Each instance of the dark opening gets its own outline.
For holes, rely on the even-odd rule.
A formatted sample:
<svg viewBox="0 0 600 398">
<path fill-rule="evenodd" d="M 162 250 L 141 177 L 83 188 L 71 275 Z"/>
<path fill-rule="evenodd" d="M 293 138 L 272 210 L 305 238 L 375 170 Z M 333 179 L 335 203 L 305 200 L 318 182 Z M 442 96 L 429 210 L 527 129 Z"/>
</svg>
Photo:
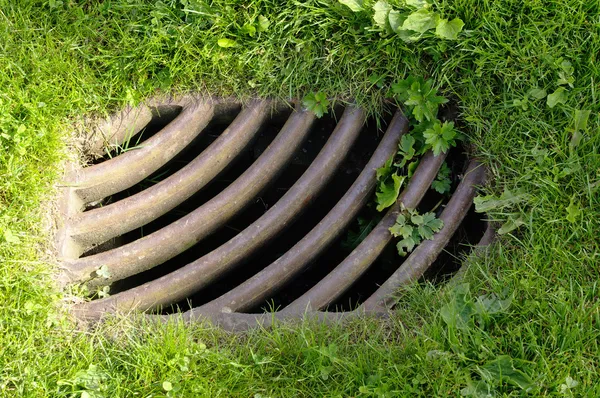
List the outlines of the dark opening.
<svg viewBox="0 0 600 398">
<path fill-rule="evenodd" d="M 391 112 L 382 118 L 368 120 L 352 150 L 330 181 L 296 221 L 274 239 L 229 273 L 206 288 L 183 301 L 161 311 L 167 313 L 186 310 L 207 303 L 239 285 L 277 259 L 299 241 L 324 217 L 346 192 L 360 173 L 376 148 L 392 116 Z M 339 109 L 317 121 L 305 143 L 277 179 L 246 208 L 224 226 L 188 250 L 168 261 L 147 271 L 118 282 L 111 286 L 111 294 L 132 288 L 177 270 L 223 245 L 255 221 L 277 202 L 308 168 L 334 130 L 343 109 Z M 239 177 L 263 152 L 282 128 L 292 110 L 275 115 L 260 131 L 256 138 L 230 166 L 199 192 L 168 213 L 148 224 L 113 240 L 103 248 L 98 247 L 86 255 L 126 244 L 158 230 L 188 214 L 217 195 Z M 256 313 L 283 308 L 315 285 L 349 255 L 353 248 L 348 241 L 348 231 L 357 227 L 356 218 L 325 251 L 302 273 L 286 286 L 263 303 L 246 312 Z M 341 297 L 328 307 L 329 311 L 347 311 L 355 308 L 371 295 L 405 260 L 397 255 L 395 243 L 388 246 L 364 275 Z M 484 231 L 483 217 L 471 210 L 448 246 L 423 278 L 440 283 L 459 268 L 461 259 L 481 237 Z M 114 202 L 139 192 L 175 173 L 191 161 L 210 145 L 222 133 L 238 113 L 234 111 L 229 118 L 221 118 L 210 123 L 208 130 L 171 161 L 136 186 L 105 199 L 104 203 Z M 460 175 L 466 167 L 467 159 L 464 148 L 451 149 L 446 161 L 452 172 L 452 193 L 458 184 Z M 417 210 L 424 212 L 435 210 L 438 214 L 449 197 L 430 190 Z M 155 119 L 139 135 L 138 139 L 147 139 L 175 118 L 178 113 L 173 111 Z M 376 224 L 382 215 L 369 203 L 357 215 Z"/>
</svg>

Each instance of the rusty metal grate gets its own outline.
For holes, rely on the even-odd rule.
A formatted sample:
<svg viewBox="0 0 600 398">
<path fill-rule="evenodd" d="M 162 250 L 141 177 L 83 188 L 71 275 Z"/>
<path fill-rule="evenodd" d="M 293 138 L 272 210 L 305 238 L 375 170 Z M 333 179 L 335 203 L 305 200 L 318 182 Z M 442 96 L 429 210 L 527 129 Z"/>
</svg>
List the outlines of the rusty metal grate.
<svg viewBox="0 0 600 398">
<path fill-rule="evenodd" d="M 111 284 L 111 295 L 74 306 L 81 318 L 94 319 L 115 311 L 154 311 L 157 316 L 168 317 L 170 305 L 194 305 L 182 315 L 189 320 L 207 318 L 231 330 L 247 327 L 260 322 L 268 324 L 272 319 L 301 316 L 308 312 L 324 319 L 336 319 L 367 312 L 382 312 L 394 306 L 392 295 L 401 285 L 421 278 L 444 250 L 469 213 L 477 185 L 483 184 L 484 170 L 475 159 L 467 163 L 453 193 L 440 215 L 445 227 L 431 240 L 423 241 L 404 261 L 397 264 L 353 310 L 337 311 L 331 309 L 366 276 L 393 238 L 388 231 L 400 211 L 400 204 L 393 205 L 355 250 L 328 258 L 316 281 L 298 287 L 296 282 L 336 243 L 369 200 L 376 184 L 375 171 L 396 151 L 400 137 L 408 131 L 408 122 L 399 110 L 387 122 L 387 129 L 363 163 L 366 136 L 377 137 L 373 131 L 365 131 L 365 111 L 351 105 L 338 112 L 340 118 L 321 122 L 311 112 L 266 100 L 256 100 L 243 105 L 225 100 L 185 98 L 157 101 L 124 111 L 99 128 L 92 149 L 98 153 L 103 147 L 119 146 L 145 133 L 146 138 L 132 148 L 91 166 L 71 169 L 66 178 L 63 207 L 64 222 L 57 239 L 66 283 L 82 283 L 93 289 Z M 426 153 L 399 199 L 407 208 L 417 208 L 427 194 L 446 156 Z M 213 238 L 245 214 L 293 163 L 305 163 L 298 178 L 280 191 L 273 204 L 238 228 L 230 228 L 221 240 Z M 280 245 L 278 239 L 289 231 L 293 222 L 307 218 L 318 218 L 289 243 Z M 260 312 L 272 298 L 288 289 L 295 292 L 274 315 Z M 320 140 L 326 141 L 312 159 L 301 159 L 306 146 Z M 253 268 L 256 254 L 270 251 L 269 263 Z M 349 174 L 353 181 L 342 188 L 332 186 L 340 174 Z M 352 175 L 346 163 L 351 157 L 359 158 Z M 491 238 L 491 230 L 478 229 L 484 243 Z M 313 203 L 327 195 L 330 207 Z M 224 174 L 232 179 L 217 184 Z M 190 300 L 202 293 L 204 299 Z M 180 160 L 187 150 L 188 160 Z M 240 162 L 244 155 L 252 160 Z M 178 214 L 183 205 L 187 210 Z M 234 282 L 222 284 L 228 278 Z"/>
</svg>

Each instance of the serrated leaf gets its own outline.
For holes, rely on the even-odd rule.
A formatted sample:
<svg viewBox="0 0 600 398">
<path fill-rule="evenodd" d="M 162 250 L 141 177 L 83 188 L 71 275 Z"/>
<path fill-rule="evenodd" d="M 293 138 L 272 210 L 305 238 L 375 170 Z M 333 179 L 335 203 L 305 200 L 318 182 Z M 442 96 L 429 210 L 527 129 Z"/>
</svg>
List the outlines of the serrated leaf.
<svg viewBox="0 0 600 398">
<path fill-rule="evenodd" d="M 447 19 L 442 19 L 437 22 L 436 27 L 435 33 L 438 37 L 449 40 L 456 40 L 459 34 L 462 30 L 464 26 L 464 22 L 459 18 L 456 18 L 449 22 Z"/>
<path fill-rule="evenodd" d="M 455 141 L 456 133 L 453 122 L 444 122 L 442 125 L 438 120 L 432 127 L 426 130 L 423 134 L 426 144 L 431 145 L 434 155 L 437 156 L 441 153 L 447 152 L 450 147 L 455 145 Z"/>
<path fill-rule="evenodd" d="M 563 87 L 559 87 L 553 93 L 548 95 L 547 98 L 547 104 L 550 108 L 554 108 L 558 103 L 563 104 L 565 103 L 567 99 L 567 95 L 566 91 Z"/>
<path fill-rule="evenodd" d="M 436 13 L 428 9 L 423 8 L 408 15 L 408 16 L 402 25 L 401 30 L 407 30 L 414 31 L 420 33 L 424 33 L 429 30 L 435 28 L 439 20 L 439 15 Z"/>
<path fill-rule="evenodd" d="M 408 252 L 411 252 L 414 248 L 416 246 L 416 242 L 414 241 L 412 237 L 411 237 L 400 240 L 396 245 L 398 253 L 401 256 L 406 256 Z"/>
<path fill-rule="evenodd" d="M 512 303 L 513 296 L 510 296 L 504 299 L 500 299 L 496 294 L 492 293 L 491 294 L 479 296 L 476 301 L 475 308 L 478 312 L 487 315 L 491 315 L 506 312 Z"/>
<path fill-rule="evenodd" d="M 320 119 L 324 114 L 328 113 L 329 102 L 327 98 L 325 93 L 321 92 L 314 93 L 312 92 L 303 97 L 303 104 L 305 108 L 311 111 Z"/>
<path fill-rule="evenodd" d="M 399 176 L 396 174 L 391 174 L 392 179 L 386 183 L 380 183 L 379 190 L 376 194 L 377 204 L 377 211 L 381 211 L 389 207 L 395 203 L 399 195 L 400 189 L 405 179 L 405 176 Z"/>
<path fill-rule="evenodd" d="M 268 29 L 270 25 L 270 23 L 269 19 L 261 15 L 258 17 L 258 21 L 257 28 L 258 32 L 266 32 Z"/>
<path fill-rule="evenodd" d="M 429 226 L 425 225 L 420 225 L 418 228 L 419 235 L 424 239 L 429 240 L 432 238 L 433 238 L 433 231 Z"/>
<path fill-rule="evenodd" d="M 416 213 L 411 214 L 411 222 L 416 225 L 420 225 L 424 224 L 424 219 L 423 215 L 421 215 L 415 212 Z"/>
<path fill-rule="evenodd" d="M 398 154 L 402 156 L 401 162 L 394 164 L 398 167 L 403 167 L 411 160 L 412 160 L 415 155 L 415 150 L 414 145 L 416 141 L 414 137 L 410 134 L 406 134 L 402 136 L 399 145 L 399 149 Z"/>
<path fill-rule="evenodd" d="M 389 229 L 391 233 L 394 237 L 399 237 L 408 238 L 412 237 L 414 228 L 412 226 L 404 224 L 404 225 L 396 223 Z"/>
<path fill-rule="evenodd" d="M 234 40 L 226 38 L 219 38 L 217 42 L 218 46 L 224 48 L 230 48 L 235 47 L 237 46 L 237 42 Z"/>
<path fill-rule="evenodd" d="M 96 270 L 96 275 L 103 278 L 107 279 L 111 277 L 111 274 L 107 265 L 103 265 Z"/>
<path fill-rule="evenodd" d="M 392 10 L 392 8 L 387 1 L 379 0 L 373 6 L 374 13 L 373 18 L 376 25 L 381 29 L 388 31 L 392 29 L 389 25 L 389 14 Z"/>
<path fill-rule="evenodd" d="M 427 226 L 429 226 L 434 232 L 438 232 L 442 229 L 444 225 L 443 220 L 436 218 L 432 220 L 428 222 L 427 221 Z"/>
<path fill-rule="evenodd" d="M 354 12 L 359 12 L 364 10 L 364 5 L 362 0 L 338 0 L 339 2 L 340 3 L 348 7 Z"/>
<path fill-rule="evenodd" d="M 441 194 L 443 194 L 449 192 L 451 187 L 451 183 L 450 179 L 446 178 L 441 178 L 443 179 L 437 179 L 433 181 L 431 187 L 436 191 Z"/>
</svg>

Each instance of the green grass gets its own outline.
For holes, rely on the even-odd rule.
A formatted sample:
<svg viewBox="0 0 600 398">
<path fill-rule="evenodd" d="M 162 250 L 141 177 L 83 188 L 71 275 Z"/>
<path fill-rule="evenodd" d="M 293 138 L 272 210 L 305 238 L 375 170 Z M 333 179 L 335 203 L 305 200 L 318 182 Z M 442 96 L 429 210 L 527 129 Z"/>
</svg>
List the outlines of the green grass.
<svg viewBox="0 0 600 398">
<path fill-rule="evenodd" d="M 163 381 L 182 389 L 173 396 L 459 396 L 467 388 L 493 389 L 499 396 L 600 396 L 597 375 L 600 370 L 598 278 L 600 259 L 600 143 L 598 93 L 600 89 L 600 6 L 590 0 L 477 0 L 435 1 L 444 18 L 459 16 L 466 26 L 456 43 L 430 39 L 408 44 L 394 36 L 363 29 L 371 24 L 369 15 L 357 14 L 331 0 L 301 2 L 212 0 L 210 17 L 183 13 L 180 1 L 142 2 L 137 0 L 14 2 L 0 2 L 0 304 L 0 396 L 80 396 L 83 389 L 91 396 L 164 396 Z M 286 325 L 235 337 L 202 325 L 157 327 L 119 319 L 92 331 L 79 330 L 63 311 L 68 297 L 53 286 L 52 265 L 47 259 L 49 235 L 44 204 L 52 196 L 70 133 L 83 115 L 104 115 L 127 103 L 135 103 L 158 91 L 197 90 L 246 98 L 250 96 L 300 97 L 313 90 L 355 101 L 378 113 L 386 92 L 368 82 L 371 75 L 384 75 L 388 84 L 411 73 L 433 78 L 447 96 L 452 96 L 461 105 L 461 129 L 470 137 L 474 150 L 491 169 L 490 193 L 522 190 L 529 195 L 517 204 L 491 212 L 496 219 L 518 218 L 524 225 L 506 236 L 486 255 L 467 259 L 470 291 L 465 297 L 464 286 L 441 288 L 414 286 L 400 293 L 400 305 L 390 322 L 359 320 L 344 326 L 327 327 L 308 322 L 295 329 Z M 564 103 L 549 109 L 545 100 L 530 99 L 524 107 L 514 105 L 533 87 L 556 91 L 561 58 L 572 62 L 574 82 Z M 512 298 L 510 306 L 489 317 L 470 316 L 475 298 L 491 293 Z M 580 145 L 570 146 L 576 109 L 592 111 Z M 239 33 L 244 23 L 262 14 L 271 22 L 268 30 L 253 37 Z M 509 356 L 511 378 L 502 378 L 485 369 Z M 469 318 L 464 325 L 448 327 L 449 310 Z M 237 41 L 238 47 L 220 48 L 216 42 L 223 37 Z M 530 391 L 526 393 L 515 380 L 526 380 Z"/>
</svg>

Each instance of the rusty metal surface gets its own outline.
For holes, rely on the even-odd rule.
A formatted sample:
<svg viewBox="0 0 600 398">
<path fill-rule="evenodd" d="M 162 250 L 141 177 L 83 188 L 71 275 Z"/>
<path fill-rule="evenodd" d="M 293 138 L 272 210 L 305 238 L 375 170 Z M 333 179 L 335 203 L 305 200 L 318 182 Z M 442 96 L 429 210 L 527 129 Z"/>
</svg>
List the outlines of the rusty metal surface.
<svg viewBox="0 0 600 398">
<path fill-rule="evenodd" d="M 473 203 L 477 186 L 482 184 L 485 176 L 484 169 L 478 161 L 471 161 L 463 179 L 449 201 L 440 217 L 444 224 L 443 228 L 435 234 L 432 240 L 424 240 L 400 266 L 396 272 L 370 297 L 362 305 L 364 311 L 378 312 L 391 308 L 395 302 L 393 295 L 400 286 L 416 280 L 428 269 L 448 243 Z"/>
<path fill-rule="evenodd" d="M 230 270 L 263 245 L 273 238 L 296 218 L 303 211 L 330 179 L 346 156 L 360 132 L 365 120 L 364 110 L 347 106 L 341 119 L 327 142 L 316 158 L 305 172 L 277 203 L 261 217 L 225 244 L 197 260 L 169 274 L 147 283 L 104 299 L 94 301 L 78 306 L 76 310 L 80 312 L 100 313 L 118 310 L 125 311 L 133 309 L 146 310 L 174 303 L 205 287 L 211 282 Z"/>
<path fill-rule="evenodd" d="M 185 97 L 153 102 L 123 111 L 106 124 L 98 127 L 98 142 L 91 146 L 92 153 L 101 153 L 104 144 L 117 145 L 137 134 L 154 118 L 170 113 L 173 120 L 139 147 L 96 165 L 84 168 L 75 167 L 67 174 L 62 207 L 65 221 L 57 236 L 64 271 L 61 277 L 69 283 L 83 283 L 92 288 L 108 285 L 151 269 L 184 252 L 214 233 L 243 210 L 277 178 L 309 135 L 315 121 L 315 114 L 297 107 L 271 143 L 245 171 L 224 189 L 190 213 L 146 236 L 102 252 L 81 257 L 84 250 L 146 225 L 171 211 L 215 179 L 257 136 L 261 128 L 281 107 L 272 101 L 256 100 L 244 105 L 231 101 Z M 80 318 L 96 320 L 114 312 L 147 311 L 174 304 L 208 288 L 239 267 L 250 266 L 251 276 L 211 301 L 183 313 L 147 316 L 158 322 L 177 320 L 192 322 L 207 320 L 225 329 L 234 331 L 307 317 L 322 322 L 338 322 L 367 314 L 385 314 L 395 303 L 393 295 L 400 287 L 421 277 L 444 249 L 469 211 L 477 186 L 484 183 L 484 168 L 476 161 L 471 161 L 465 174 L 440 216 L 445 226 L 430 240 L 424 240 L 377 290 L 354 311 L 330 312 L 322 311 L 341 297 L 369 270 L 393 238 L 389 231 L 400 212 L 416 208 L 425 196 L 445 159 L 445 155 L 426 154 L 398 200 L 360 244 L 335 267 L 282 310 L 272 313 L 248 314 L 242 312 L 254 309 L 287 287 L 336 241 L 370 199 L 376 184 L 375 170 L 380 167 L 396 152 L 399 138 L 408 131 L 408 122 L 401 112 L 397 111 L 373 154 L 347 191 L 317 224 L 299 238 L 278 258 L 254 271 L 251 256 L 276 238 L 295 221 L 328 184 L 339 169 L 363 130 L 366 117 L 363 109 L 348 106 L 323 147 L 301 176 L 276 203 L 232 238 L 196 260 L 153 280 L 106 297 L 73 306 L 74 313 Z M 99 200 L 133 186 L 163 166 L 206 130 L 208 123 L 242 107 L 240 113 L 218 138 L 180 170 L 149 188 L 111 204 L 83 212 L 86 203 Z M 494 237 L 493 229 L 489 225 L 478 245 L 488 244 Z"/>
<path fill-rule="evenodd" d="M 315 118 L 314 114 L 297 109 L 289 118 L 279 134 L 263 154 L 235 181 L 218 195 L 191 213 L 162 229 L 126 245 L 104 252 L 72 261 L 66 261 L 67 272 L 72 282 L 84 282 L 92 287 L 107 284 L 139 273 L 158 265 L 191 247 L 207 236 L 244 208 L 257 194 L 276 178 L 297 149 L 308 135 Z M 95 272 L 100 266 L 104 266 L 111 272 L 109 277 L 100 277 Z"/>
<path fill-rule="evenodd" d="M 93 243 L 100 243 L 144 225 L 173 209 L 207 184 L 238 156 L 246 146 L 255 136 L 260 127 L 270 117 L 271 107 L 270 101 L 254 101 L 242 111 L 225 131 L 214 142 L 192 161 L 183 168 L 168 178 L 143 191 L 112 204 L 82 213 L 72 220 L 69 229 L 70 236 L 84 248 Z"/>
<path fill-rule="evenodd" d="M 337 238 L 362 207 L 366 204 L 372 193 L 376 183 L 376 169 L 383 166 L 389 157 L 396 152 L 399 139 L 408 129 L 408 122 L 402 113 L 398 111 L 391 122 L 384 137 L 370 160 L 354 183 L 331 211 L 300 241 L 273 263 L 242 284 L 215 300 L 194 310 L 201 312 L 219 312 L 244 311 L 263 301 L 288 283 Z"/>
<path fill-rule="evenodd" d="M 400 211 L 400 203 L 407 208 L 413 209 L 419 204 L 437 174 L 439 169 L 445 158 L 443 154 L 436 157 L 430 152 L 424 156 L 407 187 L 400 196 L 397 203 L 391 207 L 383 218 L 362 242 L 352 252 L 349 256 L 330 273 L 311 289 L 284 309 L 283 313 L 302 313 L 302 312 L 322 309 L 339 297 L 363 274 L 382 252 L 392 239 L 389 228 L 393 226 Z"/>
</svg>

